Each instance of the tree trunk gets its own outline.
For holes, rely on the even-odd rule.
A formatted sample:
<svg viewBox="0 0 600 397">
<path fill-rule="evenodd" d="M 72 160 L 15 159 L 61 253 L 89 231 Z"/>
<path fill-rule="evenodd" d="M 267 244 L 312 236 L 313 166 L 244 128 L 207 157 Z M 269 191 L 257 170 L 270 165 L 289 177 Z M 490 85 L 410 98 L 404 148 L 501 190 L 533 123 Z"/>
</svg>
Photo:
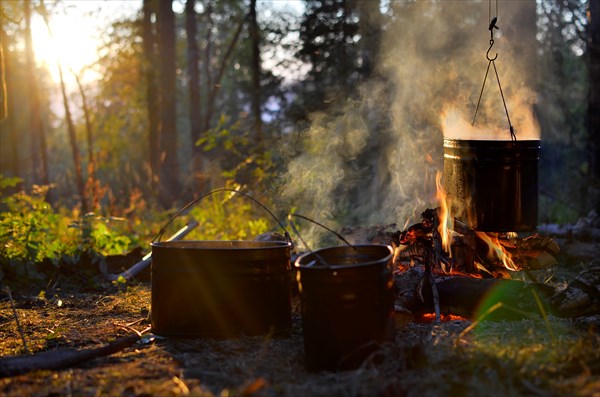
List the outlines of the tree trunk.
<svg viewBox="0 0 600 397">
<path fill-rule="evenodd" d="M 588 128 L 589 150 L 588 155 L 590 178 L 590 190 L 588 196 L 590 203 L 590 208 L 600 208 L 600 3 L 596 0 L 589 0 L 588 25 L 589 81 L 588 102 Z"/>
<path fill-rule="evenodd" d="M 63 75 L 62 67 L 58 65 L 60 81 L 61 91 L 63 99 L 63 103 L 65 112 L 65 120 L 66 120 L 70 144 L 72 151 L 76 182 L 77 189 L 80 196 L 82 212 L 87 214 L 88 210 L 88 203 L 82 171 L 81 161 L 75 128 L 73 123 L 68 101 Z"/>
<path fill-rule="evenodd" d="M 91 117 L 86 96 L 79 78 L 76 73 L 72 72 L 75 78 L 82 101 L 82 107 L 83 109 L 86 127 L 86 132 L 88 151 L 88 179 L 85 188 L 86 193 L 91 192 L 92 197 L 91 204 L 91 210 L 94 210 L 99 207 L 99 201 L 96 174 L 96 168 L 94 152 L 94 144 Z"/>
<path fill-rule="evenodd" d="M 157 67 L 156 46 L 156 39 L 153 28 L 152 20 L 153 14 L 155 17 L 155 2 L 152 0 L 143 0 L 143 44 L 145 60 L 144 61 L 143 71 L 146 81 L 146 88 L 148 119 L 148 127 L 149 155 L 148 159 L 150 167 L 151 186 L 154 192 L 158 188 L 160 148 L 159 141 L 159 93 L 156 74 Z"/>
<path fill-rule="evenodd" d="M 220 87 L 220 83 L 242 30 L 245 21 L 245 17 L 239 22 L 238 26 L 231 39 L 220 63 L 219 69 L 213 78 L 209 64 L 211 63 L 210 59 L 211 55 L 207 44 L 205 64 L 205 76 L 207 83 L 207 92 L 205 110 L 203 132 L 209 131 L 211 127 L 211 120 L 213 116 L 217 94 Z M 212 170 L 208 174 L 208 188 L 213 189 L 216 181 L 220 177 L 221 168 L 216 150 L 214 149 L 203 154 L 207 162 L 205 168 L 207 170 Z M 207 10 L 209 14 L 208 18 L 209 22 L 208 30 L 211 31 L 212 21 L 210 16 L 211 8 Z M 210 33 L 207 33 L 207 40 L 210 40 Z"/>
<path fill-rule="evenodd" d="M 377 59 L 379 53 L 381 38 L 382 20 L 381 22 L 380 0 L 375 1 L 360 1 L 356 3 L 357 10 L 359 17 L 359 30 L 361 37 L 361 41 L 362 75 L 367 78 L 370 77 L 373 72 Z"/>
<path fill-rule="evenodd" d="M 0 43 L 0 122 L 6 118 L 8 113 L 7 98 L 6 72 L 4 50 L 4 37 L 5 34 L 2 28 L 0 32 L 2 40 Z"/>
<path fill-rule="evenodd" d="M 8 35 L 0 25 L 0 45 L 3 51 L 2 63 L 3 69 L 3 78 L 2 82 L 6 85 L 2 86 L 3 92 L 3 107 L 5 107 L 5 117 L 0 119 L 0 129 L 2 134 L 8 135 L 10 159 L 8 164 L 8 168 L 11 173 L 3 176 L 9 176 L 21 177 L 20 159 L 19 152 L 19 140 L 15 126 L 14 104 L 12 100 L 14 97 L 14 88 L 12 76 L 12 69 L 11 65 L 12 59 L 12 55 L 9 49 Z M 20 182 L 15 188 L 16 191 L 23 189 Z"/>
<path fill-rule="evenodd" d="M 210 123 L 210 119 L 207 113 L 208 104 L 210 93 L 212 89 L 211 61 L 212 57 L 212 33 L 213 25 L 212 14 L 213 10 L 212 5 L 212 0 L 207 0 L 205 7 L 206 23 L 205 32 L 206 32 L 204 40 L 205 44 L 204 53 L 203 72 L 204 82 L 203 86 L 207 103 L 205 106 L 203 122 L 204 123 L 203 130 L 204 131 L 208 130 Z"/>
<path fill-rule="evenodd" d="M 244 17 L 240 22 L 230 41 L 223 57 L 220 63 L 219 71 L 213 81 L 208 95 L 206 107 L 206 115 L 204 121 L 205 122 L 204 131 L 208 131 L 210 128 L 210 123 L 214 110 L 214 106 L 217 94 L 220 87 L 220 83 L 226 68 L 228 66 L 230 58 L 241 33 L 245 21 Z"/>
<path fill-rule="evenodd" d="M 25 32 L 26 64 L 29 85 L 28 89 L 29 93 L 30 123 L 30 137 L 33 178 L 32 183 L 36 183 L 49 184 L 47 152 L 44 128 L 42 121 L 40 107 L 40 101 L 32 42 L 31 23 L 31 0 L 24 0 Z"/>
<path fill-rule="evenodd" d="M 200 91 L 199 70 L 199 52 L 197 40 L 197 30 L 196 13 L 194 7 L 197 0 L 187 0 L 185 8 L 187 41 L 189 92 L 189 98 L 190 134 L 192 150 L 192 171 L 196 193 L 201 194 L 204 192 L 205 180 L 203 173 L 202 160 L 202 148 L 196 144 L 201 135 L 202 129 L 202 115 L 201 111 L 202 107 Z"/>
<path fill-rule="evenodd" d="M 172 0 L 163 0 L 158 2 L 157 24 L 158 32 L 159 74 L 160 104 L 160 165 L 159 188 L 159 198 L 163 207 L 172 207 L 175 196 L 179 191 L 179 170 L 177 154 L 176 104 L 176 53 L 175 30 L 175 17 L 172 7 Z"/>
<path fill-rule="evenodd" d="M 260 45 L 260 38 L 257 20 L 256 9 L 256 0 L 250 0 L 249 21 L 250 36 L 252 43 L 252 59 L 251 63 L 252 75 L 252 111 L 254 118 L 254 127 L 257 146 L 257 149 L 262 152 L 263 140 L 262 129 L 261 106 L 260 83 L 261 68 Z"/>
</svg>

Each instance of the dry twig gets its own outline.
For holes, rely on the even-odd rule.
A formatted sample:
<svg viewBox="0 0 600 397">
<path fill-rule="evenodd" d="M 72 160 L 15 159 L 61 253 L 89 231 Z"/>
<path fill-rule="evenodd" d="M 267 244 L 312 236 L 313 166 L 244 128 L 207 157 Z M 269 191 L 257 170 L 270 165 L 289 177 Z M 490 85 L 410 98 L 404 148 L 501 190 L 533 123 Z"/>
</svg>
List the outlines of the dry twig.
<svg viewBox="0 0 600 397">
<path fill-rule="evenodd" d="M 28 348 L 27 342 L 17 313 L 14 301 L 12 296 L 11 291 L 9 286 L 6 286 L 4 289 L 8 296 L 11 303 L 11 305 L 16 324 L 23 343 L 25 353 L 30 355 L 30 351 Z"/>
</svg>

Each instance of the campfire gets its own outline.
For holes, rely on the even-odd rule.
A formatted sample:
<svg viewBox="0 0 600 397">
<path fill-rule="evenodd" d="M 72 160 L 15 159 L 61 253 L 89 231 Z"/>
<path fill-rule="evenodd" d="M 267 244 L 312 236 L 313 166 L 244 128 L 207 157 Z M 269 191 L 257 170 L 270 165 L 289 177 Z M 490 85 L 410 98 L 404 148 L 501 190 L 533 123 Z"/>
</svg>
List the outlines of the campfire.
<svg viewBox="0 0 600 397">
<path fill-rule="evenodd" d="M 454 218 L 452 201 L 458 198 L 449 196 L 444 186 L 442 172 L 436 174 L 436 193 L 437 207 L 423 210 L 420 221 L 402 230 L 390 231 L 388 226 L 365 232 L 373 242 L 392 245 L 395 249 L 395 263 L 398 298 L 396 304 L 397 311 L 411 314 L 416 321 L 449 321 L 465 317 L 474 320 L 492 307 L 507 316 L 525 316 L 545 310 L 543 301 L 547 301 L 554 291 L 536 278 L 534 271 L 546 269 L 557 263 L 555 256 L 561 251 L 558 245 L 552 238 L 534 233 L 528 235 L 523 232 L 478 230 L 478 216 L 470 217 L 463 210 L 461 219 Z M 509 211 L 503 210 L 505 216 L 499 229 L 503 229 L 508 224 L 517 225 L 517 229 L 525 229 L 522 219 L 531 219 L 530 215 L 512 213 L 513 219 L 505 219 Z M 345 228 L 341 233 L 355 242 L 365 237 L 363 231 L 354 228 Z M 466 201 L 464 191 L 475 190 L 473 177 L 470 186 L 460 186 L 460 199 Z M 486 303 L 486 297 L 497 292 L 497 297 Z M 506 207 L 516 208 L 520 205 L 512 205 L 508 196 Z"/>
</svg>

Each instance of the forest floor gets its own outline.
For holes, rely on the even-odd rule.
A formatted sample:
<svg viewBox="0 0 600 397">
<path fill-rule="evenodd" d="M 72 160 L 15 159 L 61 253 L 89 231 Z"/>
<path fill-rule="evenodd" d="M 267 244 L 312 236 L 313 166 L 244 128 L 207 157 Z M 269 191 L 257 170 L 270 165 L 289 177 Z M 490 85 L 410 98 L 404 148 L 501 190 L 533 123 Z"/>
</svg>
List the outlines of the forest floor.
<svg viewBox="0 0 600 397">
<path fill-rule="evenodd" d="M 96 396 L 100 395 L 131 396 L 167 395 L 246 396 L 505 396 L 540 395 L 600 396 L 600 317 L 570 318 L 544 317 L 507 321 L 473 321 L 465 319 L 450 320 L 437 324 L 420 321 L 406 321 L 397 316 L 395 342 L 383 347 L 359 368 L 351 371 L 310 373 L 305 369 L 299 297 L 293 296 L 293 326 L 289 336 L 242 337 L 224 340 L 204 338 L 194 339 L 162 338 L 149 333 L 150 282 L 144 281 L 126 285 L 100 284 L 91 289 L 76 285 L 64 286 L 39 296 L 39 291 L 13 291 L 14 302 L 24 336 L 31 354 L 63 348 L 82 350 L 101 346 L 136 332 L 146 332 L 135 344 L 111 355 L 90 360 L 59 370 L 37 370 L 16 376 L 0 377 L 0 395 L 15 396 Z M 24 355 L 24 347 L 8 294 L 0 294 L 0 356 Z M 576 274 L 588 265 L 583 262 L 560 264 L 563 275 Z"/>
</svg>

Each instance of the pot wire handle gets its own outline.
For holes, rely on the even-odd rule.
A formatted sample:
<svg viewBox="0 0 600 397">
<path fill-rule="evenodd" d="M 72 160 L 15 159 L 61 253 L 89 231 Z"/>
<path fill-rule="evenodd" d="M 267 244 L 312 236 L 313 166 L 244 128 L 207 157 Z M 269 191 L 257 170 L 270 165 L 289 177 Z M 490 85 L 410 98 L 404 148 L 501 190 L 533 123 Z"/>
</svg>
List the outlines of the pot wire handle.
<svg viewBox="0 0 600 397">
<path fill-rule="evenodd" d="M 310 250 L 307 245 L 301 237 L 294 225 L 291 219 L 291 216 L 295 216 L 301 218 L 319 226 L 334 234 L 338 238 L 350 247 L 354 249 L 356 248 L 342 236 L 342 235 L 335 231 L 320 223 L 300 214 L 294 213 L 288 215 L 288 219 L 294 231 L 299 237 L 303 244 Z"/>
<path fill-rule="evenodd" d="M 305 219 L 307 218 L 300 216 L 297 214 L 288 214 L 288 220 L 294 232 L 298 237 L 307 250 L 312 253 L 315 257 L 317 261 L 312 261 L 306 266 L 309 267 L 316 265 L 314 264 L 321 263 L 325 267 L 330 267 L 328 263 L 316 252 L 312 250 L 303 238 L 296 227 L 295 223 L 293 222 L 292 215 L 296 215 Z"/>
<path fill-rule="evenodd" d="M 332 233 L 355 251 L 356 251 L 356 248 L 342 236 L 342 235 L 320 223 L 300 214 L 294 213 L 290 213 L 288 216 L 288 220 L 293 230 L 296 234 L 305 247 L 314 255 L 318 262 L 327 267 L 331 267 L 317 252 L 312 250 L 304 240 L 299 232 L 296 227 L 292 219 L 292 215 L 298 217 L 308 221 L 321 227 Z M 308 263 L 307 267 L 313 266 L 315 263 Z"/>
<path fill-rule="evenodd" d="M 185 213 L 194 205 L 206 197 L 215 193 L 227 191 L 239 194 L 249 199 L 265 210 L 278 224 L 282 229 L 288 244 L 290 244 L 290 248 L 293 249 L 294 245 L 289 233 L 280 221 L 274 215 L 269 209 L 257 200 L 251 196 L 239 190 L 228 188 L 219 188 L 202 195 L 196 199 L 190 202 L 174 214 L 160 230 L 156 236 L 152 241 L 152 243 L 159 242 L 165 232 L 167 227 L 180 215 Z"/>
<path fill-rule="evenodd" d="M 499 17 L 495 16 L 491 20 L 488 28 L 490 32 L 490 45 L 486 53 L 486 58 L 488 61 L 487 67 L 480 93 L 471 125 L 474 126 L 477 115 L 481 102 L 482 97 L 489 72 L 491 66 L 493 66 L 501 97 L 505 112 L 508 122 L 510 135 L 513 142 L 517 142 L 515 131 L 510 119 L 509 113 L 498 73 L 495 62 L 498 57 L 498 53 L 496 53 L 494 57 L 490 57 L 490 52 L 494 44 L 494 35 L 493 33 L 494 29 L 500 29 L 496 24 Z M 491 17 L 491 0 L 490 1 L 490 19 Z M 498 11 L 496 8 L 496 15 L 497 15 Z M 496 1 L 496 7 L 498 2 Z"/>
</svg>

